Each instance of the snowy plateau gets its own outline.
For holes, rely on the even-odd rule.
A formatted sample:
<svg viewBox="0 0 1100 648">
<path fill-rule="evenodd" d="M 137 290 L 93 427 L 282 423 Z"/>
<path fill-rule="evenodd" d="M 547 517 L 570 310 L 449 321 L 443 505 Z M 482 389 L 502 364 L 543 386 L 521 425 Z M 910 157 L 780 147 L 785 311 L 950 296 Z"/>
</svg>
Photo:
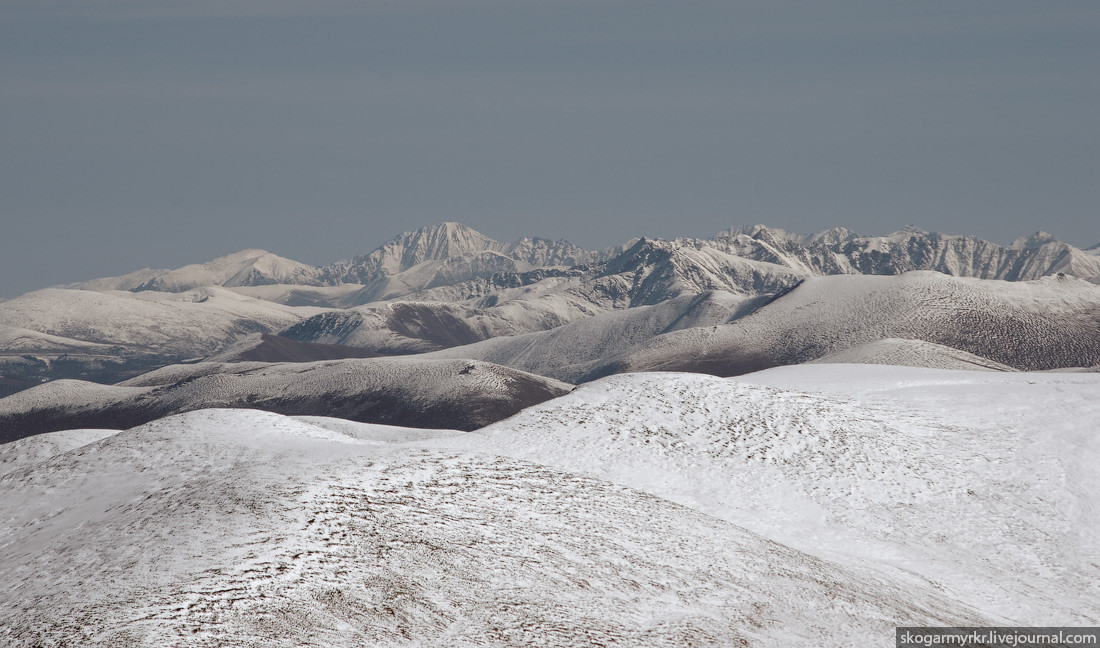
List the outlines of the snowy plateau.
<svg viewBox="0 0 1100 648">
<path fill-rule="evenodd" d="M 1009 245 L 914 230 L 867 238 L 840 228 L 806 236 L 760 226 L 734 228 L 709 239 L 634 239 L 601 251 L 538 238 L 501 243 L 454 222 L 404 233 L 370 253 L 317 268 L 256 249 L 173 270 L 153 269 L 40 290 L 0 303 L 0 643 L 14 647 L 521 646 L 892 646 L 897 626 L 1100 626 L 1100 248 L 1079 249 L 1040 232 Z"/>
</svg>

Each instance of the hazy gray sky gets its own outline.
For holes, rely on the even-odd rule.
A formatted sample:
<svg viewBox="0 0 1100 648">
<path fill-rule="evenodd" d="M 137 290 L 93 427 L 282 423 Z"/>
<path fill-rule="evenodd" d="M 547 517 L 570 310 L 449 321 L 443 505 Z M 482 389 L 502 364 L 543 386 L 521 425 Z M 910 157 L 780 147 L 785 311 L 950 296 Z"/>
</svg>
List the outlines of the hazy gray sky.
<svg viewBox="0 0 1100 648">
<path fill-rule="evenodd" d="M 1004 242 L 1041 228 L 1080 246 L 1100 242 L 1100 2 L 1088 1 L 860 1 L 432 0 L 343 1 L 235 0 L 6 0 L 0 4 L 0 298 L 52 284 L 128 272 L 144 266 L 173 267 L 256 246 L 315 265 L 365 252 L 403 230 L 447 220 L 458 220 L 500 240 L 535 234 L 597 248 L 637 236 L 708 236 L 733 225 L 760 222 L 800 232 L 843 226 L 874 235 L 910 225 Z"/>
</svg>

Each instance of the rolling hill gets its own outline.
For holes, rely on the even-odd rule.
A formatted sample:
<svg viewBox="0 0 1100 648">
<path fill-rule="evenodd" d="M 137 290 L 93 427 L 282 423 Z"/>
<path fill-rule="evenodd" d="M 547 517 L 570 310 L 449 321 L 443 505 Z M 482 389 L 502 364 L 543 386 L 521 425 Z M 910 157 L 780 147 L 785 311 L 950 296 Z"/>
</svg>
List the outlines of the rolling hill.
<svg viewBox="0 0 1100 648">
<path fill-rule="evenodd" d="M 614 483 L 511 458 L 438 447 L 466 438 L 442 430 L 436 440 L 395 428 L 325 426 L 265 413 L 241 410 L 207 410 L 164 419 L 29 462 L 1 475 L 0 582 L 0 637 L 7 646 L 33 646 L 45 642 L 100 646 L 478 645 L 508 647 L 785 645 L 810 637 L 820 647 L 892 642 L 894 625 L 983 625 L 991 620 L 913 578 L 899 578 L 832 562 L 784 546 L 738 526 Z"/>
</svg>

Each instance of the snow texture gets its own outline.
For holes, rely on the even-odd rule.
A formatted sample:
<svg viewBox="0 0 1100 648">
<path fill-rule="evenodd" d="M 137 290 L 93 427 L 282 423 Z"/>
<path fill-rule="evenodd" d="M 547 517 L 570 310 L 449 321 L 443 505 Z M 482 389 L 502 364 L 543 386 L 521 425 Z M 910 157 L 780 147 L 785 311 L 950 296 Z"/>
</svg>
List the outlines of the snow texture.
<svg viewBox="0 0 1100 648">
<path fill-rule="evenodd" d="M 963 351 L 942 345 L 916 340 L 886 338 L 846 349 L 809 362 L 814 363 L 880 364 L 901 366 L 966 370 L 1015 371 L 1012 367 Z"/>
<path fill-rule="evenodd" d="M 369 428 L 350 434 L 280 416 L 244 410 L 204 410 L 149 423 L 1 475 L 0 583 L 0 638 L 6 645 L 157 646 L 575 646 L 889 645 L 895 625 L 972 625 L 989 619 L 910 577 L 894 577 L 802 553 L 730 523 L 620 485 L 522 460 L 437 447 L 471 435 L 423 440 L 388 431 L 372 440 Z"/>
<path fill-rule="evenodd" d="M 801 365 L 729 379 L 692 374 L 626 374 L 597 381 L 477 432 L 494 452 L 604 479 L 663 497 L 819 557 L 923 583 L 1008 625 L 1095 624 L 1100 618 L 1100 568 L 1095 559 L 1100 540 L 1100 435 L 1100 376 L 1090 374 L 990 373 L 856 365 Z M 486 447 L 465 437 L 466 447 Z"/>
</svg>

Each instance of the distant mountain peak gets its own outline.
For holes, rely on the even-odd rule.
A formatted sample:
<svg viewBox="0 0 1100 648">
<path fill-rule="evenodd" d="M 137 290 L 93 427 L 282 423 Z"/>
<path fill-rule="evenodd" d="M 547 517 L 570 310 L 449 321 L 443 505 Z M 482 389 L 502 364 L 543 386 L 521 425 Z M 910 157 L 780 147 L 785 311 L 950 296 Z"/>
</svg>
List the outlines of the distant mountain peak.
<svg viewBox="0 0 1100 648">
<path fill-rule="evenodd" d="M 96 279 L 68 286 L 74 288 L 94 290 L 108 290 L 180 292 L 207 286 L 237 286 L 282 283 L 292 284 L 312 282 L 318 273 L 317 268 L 256 248 L 250 248 L 228 254 L 203 263 L 189 265 L 176 269 L 144 269 L 121 276 Z"/>
<path fill-rule="evenodd" d="M 743 235 L 752 238 L 757 238 L 765 234 L 781 238 L 792 238 L 791 234 L 781 228 L 777 228 L 758 223 L 751 225 L 739 225 L 719 234 L 719 237 L 735 237 L 739 235 Z"/>
<path fill-rule="evenodd" d="M 1053 235 L 1040 230 L 1028 236 L 1022 237 L 1015 240 L 1009 247 L 1016 250 L 1026 250 L 1035 248 L 1048 243 L 1056 243 L 1060 241 Z"/>
<path fill-rule="evenodd" d="M 534 267 L 587 264 L 599 258 L 599 253 L 582 249 L 564 240 L 553 241 L 541 238 L 524 238 L 511 243 L 497 241 L 463 224 L 452 221 L 446 221 L 437 225 L 427 226 L 400 234 L 368 254 L 357 256 L 349 262 L 333 265 L 325 270 L 338 282 L 349 282 L 367 284 L 404 272 L 426 261 L 437 261 L 490 253 L 494 253 Z"/>
<path fill-rule="evenodd" d="M 839 244 L 857 237 L 857 234 L 846 228 L 842 227 L 836 227 L 816 233 L 810 236 L 808 242 L 812 244 L 819 244 L 828 246 Z"/>
</svg>

